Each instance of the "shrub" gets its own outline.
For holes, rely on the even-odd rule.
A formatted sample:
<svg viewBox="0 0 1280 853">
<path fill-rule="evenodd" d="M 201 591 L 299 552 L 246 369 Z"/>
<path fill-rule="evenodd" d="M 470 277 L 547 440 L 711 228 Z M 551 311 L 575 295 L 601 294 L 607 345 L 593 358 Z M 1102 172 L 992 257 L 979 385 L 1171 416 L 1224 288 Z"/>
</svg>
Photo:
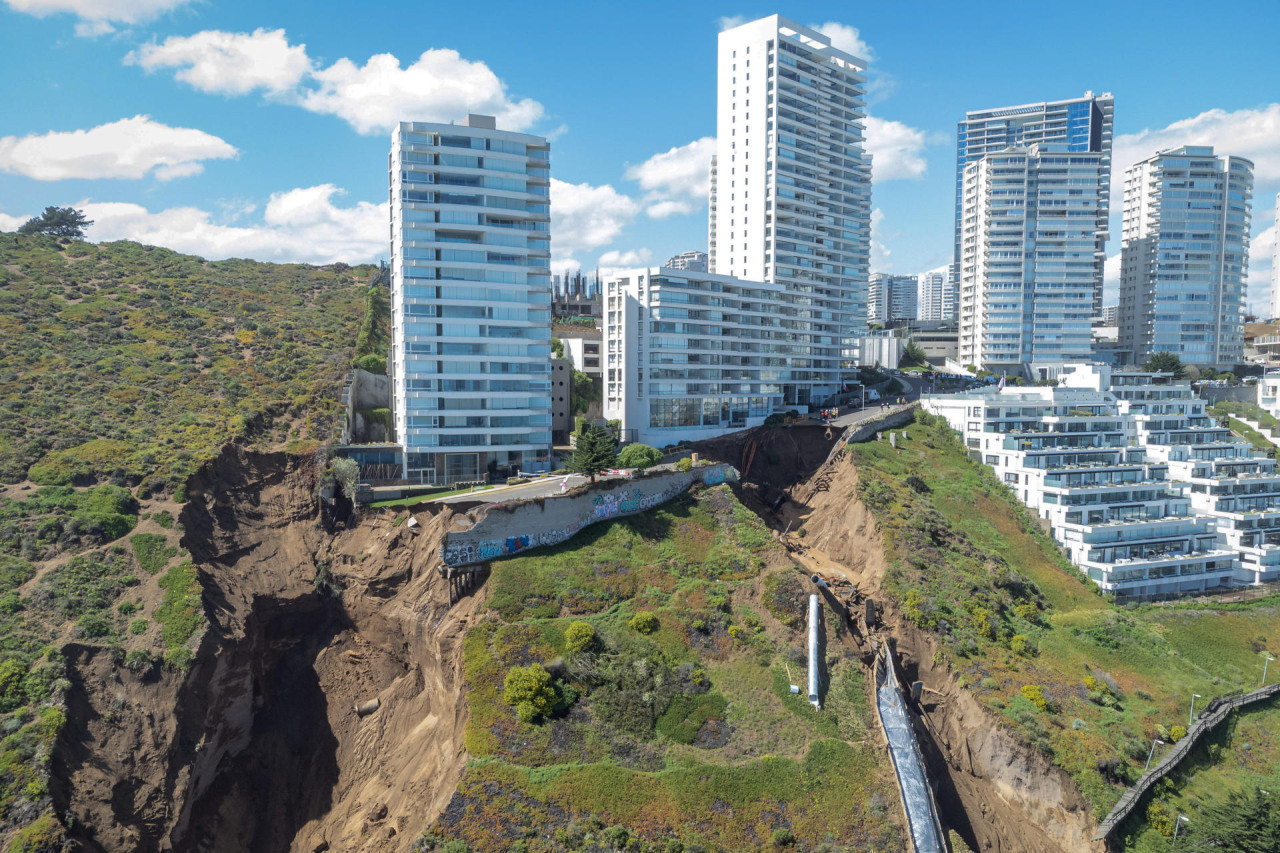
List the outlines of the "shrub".
<svg viewBox="0 0 1280 853">
<path fill-rule="evenodd" d="M 352 364 L 354 368 L 364 370 L 370 373 L 380 375 L 386 375 L 387 361 L 385 357 L 373 353 L 369 353 L 353 360 Z"/>
<path fill-rule="evenodd" d="M 125 665 L 127 669 L 139 675 L 143 675 L 152 672 L 158 662 L 147 650 L 138 649 L 129 652 L 125 660 Z"/>
<path fill-rule="evenodd" d="M 135 557 L 140 567 L 150 575 L 156 575 L 177 553 L 177 549 L 167 545 L 165 537 L 157 534 L 138 533 L 130 538 Z"/>
<path fill-rule="evenodd" d="M 155 609 L 154 618 L 162 627 L 161 633 L 167 650 L 172 651 L 183 646 L 200 628 L 204 622 L 200 590 L 194 564 L 187 562 L 170 569 L 158 582 L 164 593 L 163 602 Z"/>
<path fill-rule="evenodd" d="M 565 646 L 566 652 L 573 654 L 585 652 L 596 643 L 596 633 L 592 624 L 579 620 L 571 623 L 565 632 Z"/>
<path fill-rule="evenodd" d="M 1035 656 L 1038 652 L 1037 647 L 1030 641 L 1026 635 L 1016 634 L 1010 638 L 1010 648 L 1015 654 L 1027 656 Z"/>
<path fill-rule="evenodd" d="M 10 712 L 26 703 L 26 697 L 23 688 L 23 681 L 27 673 L 27 667 L 17 660 L 11 659 L 0 663 L 0 712 Z"/>
<path fill-rule="evenodd" d="M 1173 743 L 1176 743 L 1183 739 L 1187 735 L 1187 731 L 1185 727 L 1181 725 L 1173 725 L 1169 731 L 1169 736 Z"/>
<path fill-rule="evenodd" d="M 1041 711 L 1049 711 L 1049 701 L 1040 685 L 1024 685 L 1020 690 L 1021 695 L 1031 701 L 1034 706 Z"/>
<path fill-rule="evenodd" d="M 726 712 L 727 702 L 719 693 L 708 693 L 698 696 L 680 695 L 673 698 L 665 712 L 657 718 L 656 725 L 657 731 L 676 743 L 690 744 L 695 741 L 699 732 L 708 720 L 723 720 Z"/>
<path fill-rule="evenodd" d="M 134 635 L 140 635 L 146 632 L 149 624 L 147 619 L 143 618 L 138 618 L 131 621 L 129 625 L 129 632 Z"/>
<path fill-rule="evenodd" d="M 152 520 L 167 530 L 173 527 L 174 519 L 171 513 L 166 510 L 162 510 L 153 514 Z"/>
<path fill-rule="evenodd" d="M 527 667 L 513 667 L 507 673 L 504 679 L 504 702 L 516 708 L 518 715 L 523 722 L 532 722 L 536 717 L 549 715 L 557 699 L 551 676 L 540 664 L 536 662 Z"/>
<path fill-rule="evenodd" d="M 796 841 L 794 834 L 790 830 L 783 828 L 779 828 L 774 831 L 772 835 L 772 842 L 775 847 L 788 847 L 794 845 Z"/>
<path fill-rule="evenodd" d="M 81 616 L 77 623 L 84 636 L 90 638 L 99 638 L 111 634 L 111 626 L 107 619 L 97 612 L 90 612 Z"/>
<path fill-rule="evenodd" d="M 691 471 L 693 466 L 692 461 L 688 456 L 679 460 L 675 464 L 675 470 L 682 472 L 687 472 Z"/>
<path fill-rule="evenodd" d="M 656 615 L 648 611 L 640 611 L 630 619 L 628 624 L 630 628 L 642 634 L 651 634 L 658 630 L 660 626 L 660 621 Z"/>
<path fill-rule="evenodd" d="M 662 458 L 662 453 L 657 449 L 647 445 L 638 443 L 632 443 L 622 448 L 618 455 L 618 466 L 625 468 L 633 468 L 644 469 L 659 464 Z"/>
</svg>

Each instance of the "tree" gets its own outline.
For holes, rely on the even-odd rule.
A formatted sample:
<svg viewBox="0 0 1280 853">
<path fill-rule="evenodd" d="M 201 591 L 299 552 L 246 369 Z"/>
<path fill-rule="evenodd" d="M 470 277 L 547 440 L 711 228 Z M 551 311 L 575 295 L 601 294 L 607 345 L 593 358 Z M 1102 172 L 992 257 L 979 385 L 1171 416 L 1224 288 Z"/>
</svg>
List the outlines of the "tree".
<svg viewBox="0 0 1280 853">
<path fill-rule="evenodd" d="M 926 354 L 922 347 L 913 339 L 909 339 L 904 349 L 899 362 L 899 367 L 924 366 L 928 363 Z"/>
<path fill-rule="evenodd" d="M 83 239 L 85 229 L 93 224 L 82 212 L 70 207 L 60 207 L 48 206 L 40 216 L 31 218 L 19 228 L 18 233 L 28 235 L 36 234 Z"/>
<path fill-rule="evenodd" d="M 618 466 L 625 468 L 633 468 L 644 469 L 659 464 L 662 458 L 661 452 L 655 448 L 641 443 L 633 443 L 625 446 L 618 455 Z"/>
<path fill-rule="evenodd" d="M 1184 379 L 1186 369 L 1178 355 L 1168 351 L 1157 351 L 1148 356 L 1142 366 L 1143 370 L 1149 372 L 1165 372 L 1172 373 L 1175 379 Z"/>
<path fill-rule="evenodd" d="M 593 425 L 588 428 L 585 434 L 580 434 L 575 450 L 566 466 L 572 471 L 590 477 L 593 483 L 600 472 L 617 466 L 617 443 L 613 435 L 603 427 Z"/>
<path fill-rule="evenodd" d="M 601 401 L 601 390 L 599 385 L 591 376 L 571 368 L 570 395 L 571 413 L 575 415 L 582 414 L 588 411 L 592 403 Z"/>
<path fill-rule="evenodd" d="M 1186 827 L 1190 850 L 1198 850 L 1239 853 L 1280 853 L 1280 809 L 1273 807 L 1272 796 L 1255 787 L 1251 792 L 1239 791 L 1229 792 L 1226 798 L 1206 806 L 1195 824 Z"/>
<path fill-rule="evenodd" d="M 563 341 L 559 338 L 553 336 L 550 340 L 552 352 L 555 358 L 564 358 L 564 348 Z"/>
</svg>

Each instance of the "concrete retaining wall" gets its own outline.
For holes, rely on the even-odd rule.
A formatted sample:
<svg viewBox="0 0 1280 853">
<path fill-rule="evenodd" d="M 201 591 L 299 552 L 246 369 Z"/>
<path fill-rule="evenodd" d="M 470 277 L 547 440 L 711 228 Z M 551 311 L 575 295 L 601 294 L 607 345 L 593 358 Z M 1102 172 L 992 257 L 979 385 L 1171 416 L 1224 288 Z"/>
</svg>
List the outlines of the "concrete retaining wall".
<svg viewBox="0 0 1280 853">
<path fill-rule="evenodd" d="M 1195 394 L 1210 404 L 1224 401 L 1241 402 L 1257 402 L 1257 391 L 1256 386 L 1249 386 L 1242 385 L 1233 387 L 1202 387 Z"/>
<path fill-rule="evenodd" d="M 582 529 L 597 522 L 635 514 L 654 508 L 683 493 L 696 482 L 710 485 L 738 481 L 738 472 L 731 465 L 718 464 L 694 469 L 689 472 L 666 472 L 589 491 L 585 494 L 548 497 L 491 504 L 466 514 L 475 521 L 469 530 L 448 532 L 441 548 L 442 561 L 449 567 L 472 565 L 542 546 L 554 545 L 566 541 Z"/>
<path fill-rule="evenodd" d="M 918 404 L 913 404 L 906 406 L 898 406 L 883 416 L 858 424 L 848 438 L 846 443 L 856 443 L 866 441 L 874 437 L 877 433 L 886 429 L 907 425 L 914 420 L 915 409 Z"/>
</svg>

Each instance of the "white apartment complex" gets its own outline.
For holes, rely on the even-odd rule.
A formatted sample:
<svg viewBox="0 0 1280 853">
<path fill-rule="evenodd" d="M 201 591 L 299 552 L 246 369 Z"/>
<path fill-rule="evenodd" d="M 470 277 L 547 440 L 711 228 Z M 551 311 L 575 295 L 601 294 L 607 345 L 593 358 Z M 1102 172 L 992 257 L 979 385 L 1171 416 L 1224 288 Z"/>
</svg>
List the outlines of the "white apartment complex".
<svg viewBox="0 0 1280 853">
<path fill-rule="evenodd" d="M 917 315 L 919 320 L 935 322 L 954 319 L 955 311 L 955 303 L 954 292 L 948 282 L 948 277 L 945 270 L 922 273 L 918 276 Z"/>
<path fill-rule="evenodd" d="M 708 253 L 699 251 L 688 251 L 671 257 L 663 266 L 674 269 L 688 270 L 695 272 L 708 272 L 709 259 Z"/>
<path fill-rule="evenodd" d="M 1051 526 L 1055 539 L 1066 548 L 1072 561 L 1105 591 L 1123 598 L 1164 597 L 1280 580 L 1280 479 L 1275 460 L 1254 454 L 1252 447 L 1215 423 L 1185 381 L 1175 381 L 1169 374 L 1116 372 L 1102 365 L 1066 365 L 1058 387 L 1019 387 L 926 398 L 925 409 L 944 416 L 962 435 L 966 445 Z"/>
<path fill-rule="evenodd" d="M 390 367 L 395 435 L 401 445 L 404 476 L 410 481 L 437 484 L 476 480 L 490 472 L 549 471 L 551 442 L 549 218 L 549 145 L 544 138 L 496 129 L 494 118 L 472 115 L 462 125 L 402 122 L 393 132 L 389 158 L 391 258 L 392 345 Z"/>
<path fill-rule="evenodd" d="M 1118 317 L 1120 347 L 1131 351 L 1137 364 L 1156 351 L 1176 353 L 1185 364 L 1227 369 L 1243 361 L 1243 319 L 1248 268 L 1253 170 L 1251 160 L 1214 153 L 1212 146 L 1185 146 L 1160 152 L 1128 169 L 1125 174 L 1121 288 Z"/>
<path fill-rule="evenodd" d="M 812 345 L 783 392 L 785 405 L 817 404 L 840 388 L 841 350 L 865 328 L 870 238 L 870 161 L 863 140 L 865 61 L 836 49 L 825 35 L 774 14 L 721 32 L 718 41 L 717 144 L 713 162 L 709 224 L 710 272 L 781 285 L 791 297 L 796 320 L 808 329 Z"/>
<path fill-rule="evenodd" d="M 782 284 L 745 281 L 735 277 L 664 268 L 643 268 L 616 273 L 605 282 L 605 366 L 604 417 L 621 421 L 622 429 L 642 443 L 657 447 L 708 438 L 762 424 L 767 415 L 786 407 L 787 388 L 795 386 L 792 375 L 805 362 L 815 334 Z"/>
<path fill-rule="evenodd" d="M 870 276 L 868 292 L 868 323 L 882 323 L 897 320 L 909 320 L 918 319 L 918 282 L 916 276 L 906 276 L 874 273 Z"/>
<path fill-rule="evenodd" d="M 1069 144 L 1037 144 L 991 152 L 964 167 L 958 318 L 959 322 L 958 360 L 963 364 L 1045 379 L 1045 365 L 1089 359 L 1092 351 L 1092 320 L 1101 309 L 1101 287 L 1107 229 L 1110 153 L 1072 150 Z"/>
</svg>

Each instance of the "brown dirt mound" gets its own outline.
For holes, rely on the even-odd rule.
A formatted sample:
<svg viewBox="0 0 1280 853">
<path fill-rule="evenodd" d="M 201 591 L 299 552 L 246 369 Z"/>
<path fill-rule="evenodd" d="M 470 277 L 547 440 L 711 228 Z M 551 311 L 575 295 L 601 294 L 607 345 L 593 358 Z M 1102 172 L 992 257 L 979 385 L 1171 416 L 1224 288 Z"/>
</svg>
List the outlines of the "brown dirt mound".
<svg viewBox="0 0 1280 853">
<path fill-rule="evenodd" d="M 452 513 L 418 514 L 420 525 L 410 530 L 401 511 L 372 514 L 352 529 L 329 533 L 318 523 L 314 460 L 229 449 L 192 481 L 182 518 L 184 541 L 198 567 L 210 624 L 188 674 L 163 673 L 141 678 L 119 666 L 102 649 L 75 649 L 68 662 L 75 700 L 54 763 L 56 801 L 81 849 L 147 851 L 387 851 L 408 849 L 448 802 L 464 765 L 461 640 L 482 596 L 478 593 L 451 605 L 449 582 L 439 575 L 439 545 Z M 355 706 L 375 699 L 379 708 L 362 716 Z"/>
</svg>

